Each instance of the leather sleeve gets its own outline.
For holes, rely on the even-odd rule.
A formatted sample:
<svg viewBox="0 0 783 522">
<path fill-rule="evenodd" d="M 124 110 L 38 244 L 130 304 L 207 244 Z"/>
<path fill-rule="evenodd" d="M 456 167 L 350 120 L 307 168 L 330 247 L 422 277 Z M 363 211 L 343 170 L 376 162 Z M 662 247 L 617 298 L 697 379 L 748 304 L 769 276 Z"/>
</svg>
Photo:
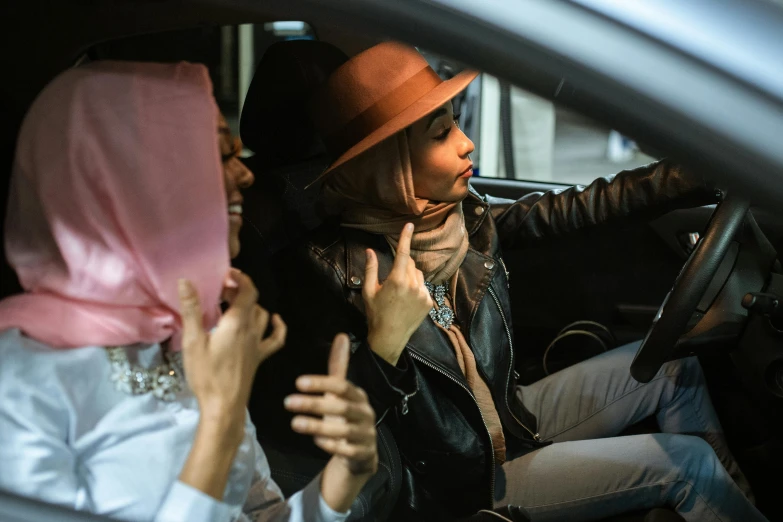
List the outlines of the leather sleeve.
<svg viewBox="0 0 783 522">
<path fill-rule="evenodd" d="M 413 395 L 418 391 L 416 373 L 413 369 L 407 353 L 403 352 L 396 366 L 392 365 L 374 353 L 364 340 L 352 354 L 352 359 L 349 365 L 349 379 L 364 389 L 368 394 L 369 399 L 379 420 L 387 410 L 401 404 L 405 397 Z"/>
<path fill-rule="evenodd" d="M 632 170 L 622 171 L 614 176 L 599 178 L 586 186 L 577 185 L 569 188 L 528 194 L 515 201 L 487 196 L 485 200 L 490 204 L 492 216 L 496 222 L 501 243 L 506 248 L 518 247 L 541 239 L 558 236 L 596 225 L 610 223 L 624 218 L 641 219 L 651 219 L 674 209 L 698 206 L 717 202 L 719 197 L 716 190 L 709 187 L 702 177 L 687 170 L 668 160 L 662 160 Z"/>
</svg>

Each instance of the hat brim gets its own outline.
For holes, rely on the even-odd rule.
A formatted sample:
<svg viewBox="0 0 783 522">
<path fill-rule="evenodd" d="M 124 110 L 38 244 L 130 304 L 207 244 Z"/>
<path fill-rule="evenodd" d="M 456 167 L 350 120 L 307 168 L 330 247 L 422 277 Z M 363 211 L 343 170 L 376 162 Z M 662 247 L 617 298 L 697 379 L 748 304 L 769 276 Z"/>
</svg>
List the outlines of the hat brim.
<svg viewBox="0 0 783 522">
<path fill-rule="evenodd" d="M 441 83 L 431 91 L 383 125 L 371 133 L 332 162 L 329 166 L 321 175 L 319 179 L 367 150 L 433 112 L 462 91 L 479 75 L 478 71 L 466 70 L 459 73 L 452 78 Z"/>
</svg>

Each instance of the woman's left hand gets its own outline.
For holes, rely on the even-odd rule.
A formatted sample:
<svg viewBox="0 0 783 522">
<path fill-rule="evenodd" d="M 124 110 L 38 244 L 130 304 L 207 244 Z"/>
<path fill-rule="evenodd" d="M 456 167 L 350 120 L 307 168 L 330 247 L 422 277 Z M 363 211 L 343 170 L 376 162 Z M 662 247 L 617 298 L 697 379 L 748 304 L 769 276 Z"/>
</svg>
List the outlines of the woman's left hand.
<svg viewBox="0 0 783 522">
<path fill-rule="evenodd" d="M 346 379 L 350 353 L 348 336 L 339 333 L 333 341 L 329 361 L 329 375 L 308 375 L 297 378 L 296 387 L 302 393 L 288 396 L 285 401 L 285 408 L 298 414 L 292 420 L 292 429 L 299 433 L 312 435 L 319 448 L 333 455 L 323 474 L 321 491 L 328 504 L 337 511 L 346 511 L 361 488 L 377 470 L 378 458 L 375 423 L 375 414 L 369 403 L 366 392 Z"/>
</svg>

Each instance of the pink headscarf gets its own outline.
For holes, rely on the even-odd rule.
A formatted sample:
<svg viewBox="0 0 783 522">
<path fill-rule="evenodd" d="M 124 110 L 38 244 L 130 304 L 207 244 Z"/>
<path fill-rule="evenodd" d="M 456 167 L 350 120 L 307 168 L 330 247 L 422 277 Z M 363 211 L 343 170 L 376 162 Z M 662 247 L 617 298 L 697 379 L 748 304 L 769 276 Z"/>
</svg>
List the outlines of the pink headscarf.
<svg viewBox="0 0 783 522">
<path fill-rule="evenodd" d="M 174 335 L 172 349 L 179 349 L 178 334 L 181 326 L 177 288 L 178 278 L 189 278 L 199 291 L 207 328 L 217 323 L 221 286 L 229 268 L 227 207 L 217 139 L 218 112 L 205 66 L 183 63 L 174 65 L 113 62 L 98 62 L 64 72 L 43 90 L 32 106 L 21 128 L 14 165 L 5 231 L 6 254 L 26 293 L 0 301 L 0 330 L 18 327 L 27 335 L 54 347 L 104 346 L 161 342 Z"/>
</svg>

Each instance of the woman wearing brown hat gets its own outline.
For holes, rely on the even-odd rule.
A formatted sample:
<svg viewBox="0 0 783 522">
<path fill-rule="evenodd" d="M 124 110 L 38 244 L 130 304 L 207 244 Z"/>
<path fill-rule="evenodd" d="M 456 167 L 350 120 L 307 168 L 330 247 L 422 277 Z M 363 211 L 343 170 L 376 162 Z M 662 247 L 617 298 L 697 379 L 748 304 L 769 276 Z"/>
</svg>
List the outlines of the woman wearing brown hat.
<svg viewBox="0 0 783 522">
<path fill-rule="evenodd" d="M 647 215 L 712 201 L 715 193 L 666 160 L 593 182 L 590 186 L 528 195 L 516 201 L 479 196 L 469 189 L 473 143 L 459 130 L 450 102 L 478 73 L 467 71 L 443 82 L 414 48 L 386 42 L 357 55 L 335 71 L 313 102 L 313 119 L 335 160 L 325 174 L 323 197 L 340 221 L 323 227 L 283 263 L 284 301 L 281 312 L 290 325 L 288 347 L 266 369 L 324 372 L 330 340 L 341 330 L 353 337 L 350 378 L 368 392 L 378 418 L 392 427 L 407 468 L 402 501 L 427 520 L 465 515 L 498 504 L 522 505 L 537 520 L 592 520 L 641 508 L 668 505 L 690 521 L 764 521 L 748 499 L 749 487 L 726 445 L 695 358 L 669 362 L 649 384 L 637 384 L 627 371 L 638 344 L 621 347 L 526 386 L 515 385 L 508 280 L 501 251 L 530 241 L 618 220 L 643 211 Z M 654 413 L 664 433 L 612 438 L 628 426 Z"/>
</svg>

